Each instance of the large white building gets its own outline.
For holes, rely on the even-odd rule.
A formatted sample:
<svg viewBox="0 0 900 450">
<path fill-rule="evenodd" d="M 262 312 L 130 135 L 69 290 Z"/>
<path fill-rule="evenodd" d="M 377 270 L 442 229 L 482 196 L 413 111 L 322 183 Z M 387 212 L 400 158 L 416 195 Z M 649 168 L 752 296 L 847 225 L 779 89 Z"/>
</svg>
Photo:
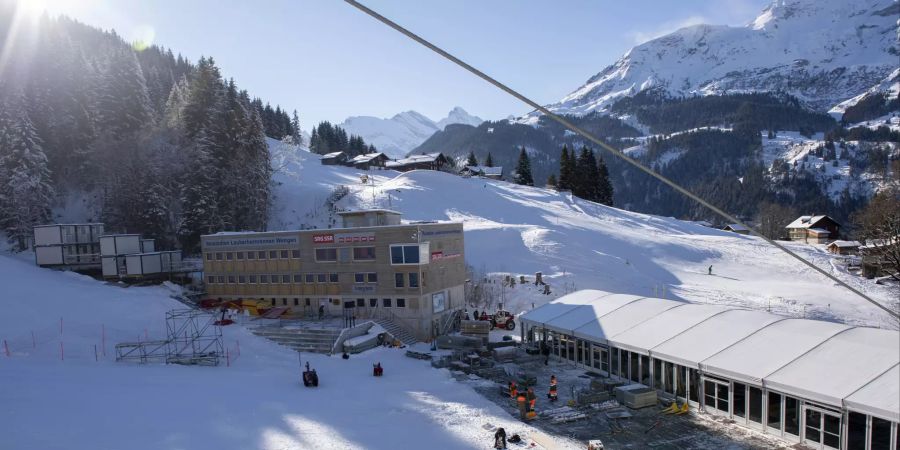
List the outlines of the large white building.
<svg viewBox="0 0 900 450">
<path fill-rule="evenodd" d="M 815 448 L 827 449 L 900 450 L 900 332 L 821 321 L 788 318 L 764 312 L 719 305 L 700 304 L 583 289 L 528 312 L 521 317 L 523 339 L 533 343 L 544 341 L 550 346 L 552 355 L 605 376 L 642 383 L 685 401 L 707 413 L 728 417 L 738 424 Z"/>
</svg>

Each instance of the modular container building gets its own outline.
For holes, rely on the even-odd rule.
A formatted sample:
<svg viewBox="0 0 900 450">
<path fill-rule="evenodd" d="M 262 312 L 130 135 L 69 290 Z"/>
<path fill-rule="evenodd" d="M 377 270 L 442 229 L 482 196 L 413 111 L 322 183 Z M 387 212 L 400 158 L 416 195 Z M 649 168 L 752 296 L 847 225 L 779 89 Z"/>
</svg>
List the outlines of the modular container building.
<svg viewBox="0 0 900 450">
<path fill-rule="evenodd" d="M 34 234 L 33 241 L 35 253 L 35 261 L 38 266 L 64 268 L 80 270 L 100 269 L 100 257 L 99 238 L 103 233 L 103 223 L 86 223 L 84 224 L 56 224 L 35 226 L 33 230 Z"/>
<path fill-rule="evenodd" d="M 140 234 L 117 234 L 115 235 L 105 235 L 100 237 L 100 250 L 101 256 L 118 256 L 130 254 L 141 253 L 142 244 Z"/>
<path fill-rule="evenodd" d="M 124 272 L 123 277 L 134 278 L 151 278 L 179 271 L 181 268 L 181 255 L 180 251 L 167 251 L 163 252 L 155 252 L 132 254 L 124 256 Z"/>
</svg>

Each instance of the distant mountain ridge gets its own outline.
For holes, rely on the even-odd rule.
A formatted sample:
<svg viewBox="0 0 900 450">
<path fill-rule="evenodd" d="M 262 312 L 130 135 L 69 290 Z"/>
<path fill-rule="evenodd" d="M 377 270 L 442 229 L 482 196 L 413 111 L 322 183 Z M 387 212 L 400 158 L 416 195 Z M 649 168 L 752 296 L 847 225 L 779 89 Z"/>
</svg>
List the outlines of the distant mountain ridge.
<svg viewBox="0 0 900 450">
<path fill-rule="evenodd" d="M 470 114 L 460 107 L 454 107 L 446 117 L 436 122 L 425 116 L 415 111 L 408 111 L 397 114 L 390 119 L 386 119 L 369 116 L 354 116 L 348 118 L 339 126 L 351 134 L 361 136 L 366 142 L 374 144 L 378 150 L 393 158 L 400 158 L 405 156 L 435 133 L 444 129 L 449 124 L 463 124 L 477 126 L 484 121 L 480 118 Z"/>
<path fill-rule="evenodd" d="M 795 96 L 810 108 L 823 112 L 848 99 L 858 96 L 883 80 L 898 66 L 898 20 L 900 4 L 893 0 L 777 0 L 766 8 L 754 21 L 743 27 L 704 25 L 689 26 L 632 48 L 620 59 L 589 79 L 586 83 L 556 103 L 549 105 L 549 109 L 560 114 L 581 115 L 593 112 L 605 112 L 618 100 L 651 88 L 661 90 L 673 97 L 735 93 L 782 91 Z"/>
</svg>

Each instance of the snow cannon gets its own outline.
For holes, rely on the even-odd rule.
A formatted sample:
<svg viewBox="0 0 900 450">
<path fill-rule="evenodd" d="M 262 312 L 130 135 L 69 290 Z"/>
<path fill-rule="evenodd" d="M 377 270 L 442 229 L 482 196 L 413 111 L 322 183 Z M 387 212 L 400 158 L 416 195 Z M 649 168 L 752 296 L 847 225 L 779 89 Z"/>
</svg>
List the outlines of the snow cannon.
<svg viewBox="0 0 900 450">
<path fill-rule="evenodd" d="M 303 383 L 305 387 L 318 387 L 318 375 L 314 369 L 310 369 L 308 360 L 306 363 L 306 370 L 302 373 L 302 377 Z"/>
</svg>

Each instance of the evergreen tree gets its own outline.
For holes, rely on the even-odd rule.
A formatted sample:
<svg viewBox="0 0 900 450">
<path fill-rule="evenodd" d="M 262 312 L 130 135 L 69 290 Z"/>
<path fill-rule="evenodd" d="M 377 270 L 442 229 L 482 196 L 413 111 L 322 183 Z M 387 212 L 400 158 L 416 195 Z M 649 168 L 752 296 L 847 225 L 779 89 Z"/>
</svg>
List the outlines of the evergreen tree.
<svg viewBox="0 0 900 450">
<path fill-rule="evenodd" d="M 487 167 L 494 167 L 494 164 L 491 153 L 489 152 L 486 158 L 485 165 Z"/>
<path fill-rule="evenodd" d="M 558 182 L 556 177 L 554 174 L 550 174 L 548 177 L 546 184 L 554 188 L 558 188 Z"/>
<path fill-rule="evenodd" d="M 466 164 L 468 166 L 478 166 L 478 162 L 476 157 L 474 153 L 474 151 L 470 151 L 467 157 Z"/>
<path fill-rule="evenodd" d="M 294 145 L 303 146 L 303 141 L 298 114 L 295 108 L 291 121 L 292 133 L 292 140 Z"/>
<path fill-rule="evenodd" d="M 566 145 L 563 145 L 560 160 L 560 173 L 558 185 L 560 190 L 567 190 L 572 191 L 575 177 L 575 161 L 574 152 L 570 153 Z"/>
<path fill-rule="evenodd" d="M 613 204 L 614 191 L 609 176 L 609 172 L 606 164 L 603 158 L 600 156 L 598 164 L 598 196 L 596 200 L 598 202 L 611 207 Z"/>
<path fill-rule="evenodd" d="M 33 226 L 50 222 L 50 206 L 54 192 L 51 182 L 47 159 L 41 146 L 41 142 L 25 110 L 23 93 L 17 93 L 13 99 L 0 99 L 0 226 L 17 250 L 24 250 L 33 231 Z"/>
<path fill-rule="evenodd" d="M 113 51 L 111 60 L 101 78 L 98 101 L 99 125 L 100 129 L 108 134 L 114 139 L 120 139 L 149 125 L 153 116 L 149 96 L 141 68 L 133 51 L 127 47 Z"/>
<path fill-rule="evenodd" d="M 521 147 L 520 153 L 514 178 L 514 182 L 517 184 L 524 185 L 533 186 L 533 181 L 530 161 L 527 153 L 524 147 Z"/>
<path fill-rule="evenodd" d="M 585 146 L 578 158 L 575 169 L 575 177 L 572 190 L 573 194 L 586 200 L 594 201 L 598 201 L 599 195 L 599 188 L 597 181 L 599 176 L 597 162 L 592 151 Z"/>
</svg>

